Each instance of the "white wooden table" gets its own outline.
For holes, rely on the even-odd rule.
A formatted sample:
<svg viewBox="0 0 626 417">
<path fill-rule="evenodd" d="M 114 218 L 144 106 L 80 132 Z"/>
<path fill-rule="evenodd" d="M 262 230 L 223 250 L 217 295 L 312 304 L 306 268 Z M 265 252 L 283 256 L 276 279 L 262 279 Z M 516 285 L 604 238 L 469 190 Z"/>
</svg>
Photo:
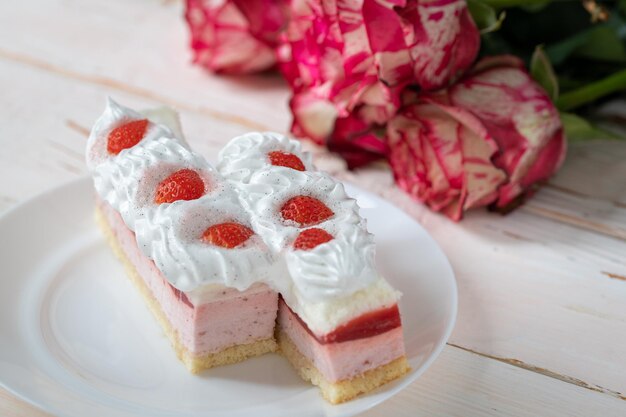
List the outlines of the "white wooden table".
<svg viewBox="0 0 626 417">
<path fill-rule="evenodd" d="M 368 416 L 626 416 L 626 142 L 597 142 L 571 146 L 563 169 L 527 204 L 506 218 L 481 211 L 471 214 L 458 225 L 415 204 L 394 187 L 388 169 L 382 166 L 348 174 L 336 158 L 320 152 L 317 164 L 400 205 L 424 225 L 444 249 L 456 272 L 460 293 L 458 324 L 443 354 L 425 375 L 396 397 L 364 414 Z M 105 96 L 110 95 L 131 106 L 141 107 L 165 104 L 178 108 L 190 144 L 212 161 L 223 143 L 235 135 L 254 129 L 286 131 L 289 121 L 286 86 L 275 76 L 232 78 L 211 76 L 190 63 L 181 1 L 67 0 L 29 0 L 0 2 L 0 211 L 49 188 L 86 173 L 83 156 L 86 132 L 103 108 Z M 47 416 L 0 389 L 0 416 Z"/>
</svg>

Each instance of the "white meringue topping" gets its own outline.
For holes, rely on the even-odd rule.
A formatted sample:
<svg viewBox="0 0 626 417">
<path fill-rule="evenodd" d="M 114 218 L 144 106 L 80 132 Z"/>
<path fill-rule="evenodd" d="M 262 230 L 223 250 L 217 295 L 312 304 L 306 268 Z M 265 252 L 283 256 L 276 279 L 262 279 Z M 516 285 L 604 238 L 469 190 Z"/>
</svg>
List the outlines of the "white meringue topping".
<svg viewBox="0 0 626 417">
<path fill-rule="evenodd" d="M 106 110 L 95 126 L 90 137 L 87 154 L 88 164 L 93 174 L 95 188 L 100 197 L 120 213 L 127 226 L 134 231 L 138 245 L 144 254 L 154 261 L 170 284 L 182 291 L 199 293 L 198 288 L 217 284 L 242 290 L 246 289 L 259 281 L 268 282 L 273 278 L 274 258 L 260 236 L 254 235 L 239 247 L 229 249 L 216 246 L 201 240 L 203 232 L 210 226 L 226 222 L 236 222 L 251 228 L 250 216 L 242 207 L 234 190 L 202 157 L 189 150 L 180 140 L 171 137 L 171 130 L 163 125 L 152 122 L 145 136 L 138 144 L 115 155 L 108 154 L 106 147 L 108 133 L 115 127 L 126 121 L 140 119 L 145 117 L 110 100 Z M 155 204 L 155 194 L 159 183 L 173 173 L 182 169 L 194 169 L 204 181 L 206 193 L 199 199 L 187 201 L 181 200 L 171 203 Z"/>
<path fill-rule="evenodd" d="M 231 140 L 220 153 L 219 171 L 238 191 L 243 204 L 250 213 L 255 231 L 263 237 L 270 248 L 285 259 L 292 284 L 282 295 L 289 306 L 316 332 L 328 332 L 347 319 L 374 308 L 389 306 L 395 303 L 399 296 L 377 272 L 375 262 L 375 245 L 373 237 L 366 229 L 366 222 L 360 217 L 357 202 L 348 197 L 343 186 L 325 173 L 308 169 L 311 165 L 309 155 L 301 152 L 299 144 L 276 133 L 250 133 Z M 291 198 L 300 195 L 314 197 L 323 203 L 335 213 L 328 219 L 312 226 L 303 227 L 281 218 L 280 210 L 284 203 Z M 332 235 L 334 239 L 308 250 L 294 250 L 293 243 L 301 231 L 313 227 L 323 229 Z M 266 153 L 276 150 L 291 153 L 300 157 L 308 171 L 300 171 L 286 167 L 270 165 Z M 368 300 L 366 310 L 362 310 L 364 297 Z"/>
<path fill-rule="evenodd" d="M 152 259 L 171 285 L 187 294 L 195 305 L 205 302 L 225 287 L 243 290 L 265 283 L 281 294 L 287 303 L 316 334 L 325 334 L 352 318 L 371 310 L 394 305 L 400 296 L 376 271 L 374 238 L 366 229 L 366 222 L 360 217 L 357 202 L 346 195 L 343 185 L 324 173 L 316 171 L 308 154 L 301 151 L 300 143 L 275 133 L 250 133 L 233 139 L 220 153 L 219 174 L 200 156 L 191 151 L 183 139 L 174 112 L 163 110 L 150 113 L 146 134 L 138 144 L 111 156 L 106 149 L 109 132 L 124 123 L 147 117 L 109 100 L 106 110 L 94 126 L 87 145 L 87 164 L 93 175 L 96 190 L 100 197 L 120 213 L 127 226 L 134 231 L 138 245 L 144 254 Z M 158 204 L 154 202 L 157 185 L 174 172 L 186 168 L 195 170 L 205 183 L 205 195 L 195 200 Z M 331 217 L 313 226 L 304 227 L 282 218 L 279 211 L 288 199 L 302 195 L 317 198 L 334 213 Z M 202 241 L 202 235 L 208 227 L 225 222 L 235 222 L 253 229 L 257 233 L 237 248 L 227 249 Z M 301 231 L 312 227 L 319 228 L 331 234 L 333 239 L 308 250 L 295 250 L 292 245 Z M 268 154 L 274 151 L 293 154 L 302 160 L 305 171 L 272 165 Z M 167 127 L 161 120 L 167 121 L 172 127 Z"/>
</svg>

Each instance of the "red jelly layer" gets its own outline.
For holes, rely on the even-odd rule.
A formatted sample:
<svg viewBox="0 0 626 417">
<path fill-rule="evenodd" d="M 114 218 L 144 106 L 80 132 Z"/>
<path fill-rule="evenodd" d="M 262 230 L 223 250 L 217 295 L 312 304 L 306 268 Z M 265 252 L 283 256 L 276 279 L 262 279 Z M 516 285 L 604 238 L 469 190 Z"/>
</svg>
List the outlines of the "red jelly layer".
<svg viewBox="0 0 626 417">
<path fill-rule="evenodd" d="M 290 309 L 299 322 L 307 331 L 312 336 L 321 344 L 336 343 L 345 342 L 375 336 L 396 328 L 401 325 L 400 313 L 397 304 L 395 305 L 366 313 L 353 319 L 346 323 L 339 326 L 333 331 L 324 335 L 318 335 L 314 334 L 300 317 Z M 282 304 L 284 302 L 281 297 Z"/>
</svg>

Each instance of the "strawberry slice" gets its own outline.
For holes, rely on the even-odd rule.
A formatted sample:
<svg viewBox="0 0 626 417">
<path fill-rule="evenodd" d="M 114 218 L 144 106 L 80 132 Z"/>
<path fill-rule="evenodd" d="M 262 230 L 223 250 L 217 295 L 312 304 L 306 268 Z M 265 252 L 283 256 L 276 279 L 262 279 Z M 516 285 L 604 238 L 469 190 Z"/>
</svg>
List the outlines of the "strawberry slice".
<svg viewBox="0 0 626 417">
<path fill-rule="evenodd" d="M 325 243 L 333 239 L 333 236 L 324 230 L 319 228 L 312 228 L 304 230 L 300 233 L 294 242 L 293 246 L 295 250 L 309 250 L 314 248 L 321 244 Z"/>
<path fill-rule="evenodd" d="M 155 203 L 159 204 L 166 203 L 171 203 L 180 200 L 193 200 L 203 196 L 206 190 L 204 182 L 200 176 L 196 171 L 189 169 L 183 169 L 173 173 L 158 184 L 155 197 Z"/>
<path fill-rule="evenodd" d="M 217 224 L 210 227 L 203 233 L 202 238 L 203 241 L 211 244 L 231 249 L 240 245 L 247 241 L 254 233 L 251 229 L 241 224 L 232 222 L 227 222 L 225 223 Z"/>
<path fill-rule="evenodd" d="M 281 166 L 291 168 L 295 170 L 301 171 L 305 171 L 305 167 L 303 163 L 299 157 L 293 154 L 279 151 L 268 152 L 268 156 L 272 165 L 277 166 Z"/>
<path fill-rule="evenodd" d="M 280 211 L 283 219 L 293 221 L 297 223 L 302 227 L 318 224 L 334 215 L 334 212 L 318 199 L 307 196 L 297 196 L 288 200 L 282 207 Z"/>
<path fill-rule="evenodd" d="M 141 120 L 136 120 L 128 122 L 114 129 L 109 133 L 107 141 L 107 149 L 110 154 L 117 155 L 124 149 L 130 148 L 139 143 L 144 136 L 148 125 L 148 119 L 143 119 Z"/>
</svg>

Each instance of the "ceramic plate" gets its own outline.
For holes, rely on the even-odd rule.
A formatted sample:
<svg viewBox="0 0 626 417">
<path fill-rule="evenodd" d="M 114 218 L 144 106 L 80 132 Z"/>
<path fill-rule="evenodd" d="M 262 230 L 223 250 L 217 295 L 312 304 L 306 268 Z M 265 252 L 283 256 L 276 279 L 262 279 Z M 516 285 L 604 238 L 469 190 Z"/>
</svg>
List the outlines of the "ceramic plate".
<svg viewBox="0 0 626 417">
<path fill-rule="evenodd" d="M 359 201 L 370 230 L 377 236 L 379 268 L 394 286 L 404 293 L 400 303 L 407 353 L 412 371 L 404 378 L 356 400 L 337 406 L 327 404 L 315 388 L 302 381 L 280 355 L 270 354 L 241 363 L 206 371 L 198 376 L 191 375 L 177 359 L 167 340 L 103 239 L 93 220 L 93 189 L 90 179 L 85 178 L 52 190 L 18 206 L 0 218 L 0 263 L 2 270 L 0 281 L 0 384 L 17 396 L 53 414 L 70 417 L 169 416 L 350 416 L 370 408 L 397 393 L 419 377 L 440 353 L 453 328 L 457 306 L 457 293 L 454 275 L 447 259 L 435 242 L 420 225 L 402 211 L 374 195 L 348 185 L 346 190 Z"/>
</svg>

